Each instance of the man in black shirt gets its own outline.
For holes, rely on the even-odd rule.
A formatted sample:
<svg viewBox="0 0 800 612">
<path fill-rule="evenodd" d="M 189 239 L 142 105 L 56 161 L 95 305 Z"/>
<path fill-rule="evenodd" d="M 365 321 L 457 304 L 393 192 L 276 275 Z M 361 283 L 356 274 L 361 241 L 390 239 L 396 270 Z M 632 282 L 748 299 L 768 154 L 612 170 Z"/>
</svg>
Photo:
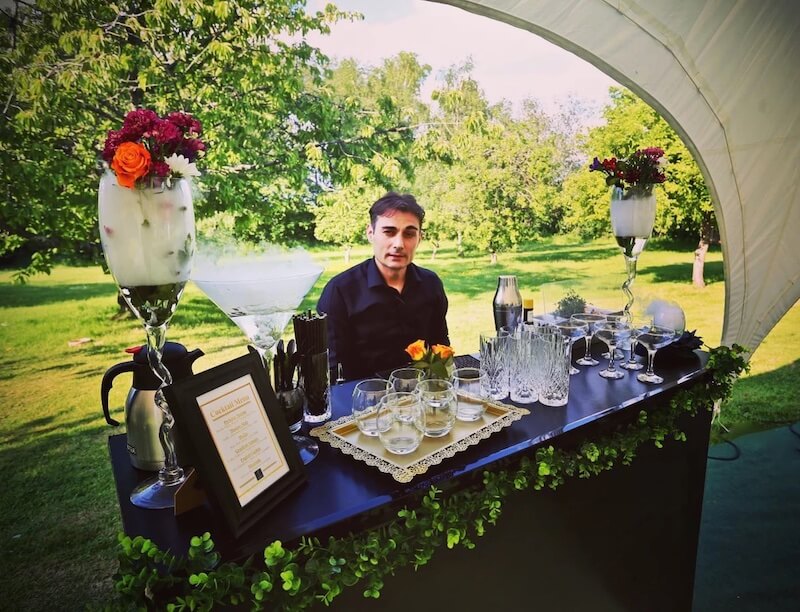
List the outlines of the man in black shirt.
<svg viewBox="0 0 800 612">
<path fill-rule="evenodd" d="M 319 313 L 326 313 L 329 345 L 329 358 L 332 366 L 341 365 L 344 377 L 350 379 L 370 376 L 380 371 L 400 367 L 411 360 L 404 349 L 417 339 L 424 339 L 429 345 L 438 344 L 450 345 L 446 317 L 448 303 L 441 280 L 434 272 L 411 263 L 422 236 L 423 209 L 411 195 L 388 193 L 370 207 L 370 222 L 366 229 L 367 238 L 373 247 L 373 257 L 332 278 L 323 290 L 317 306 Z"/>
</svg>

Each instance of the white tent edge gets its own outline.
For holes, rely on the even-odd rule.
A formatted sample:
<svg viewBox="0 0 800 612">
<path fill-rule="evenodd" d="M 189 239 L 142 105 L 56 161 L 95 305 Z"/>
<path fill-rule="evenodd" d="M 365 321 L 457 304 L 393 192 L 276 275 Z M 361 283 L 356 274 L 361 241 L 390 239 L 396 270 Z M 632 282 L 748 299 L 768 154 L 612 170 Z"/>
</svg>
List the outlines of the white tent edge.
<svg viewBox="0 0 800 612">
<path fill-rule="evenodd" d="M 710 192 L 722 238 L 725 279 L 725 313 L 722 344 L 743 344 L 751 353 L 800 296 L 800 249 L 793 249 L 792 240 L 800 234 L 800 107 L 800 14 L 789 0 L 761 3 L 754 0 L 634 0 L 611 2 L 604 0 L 434 0 L 527 30 L 577 55 L 627 87 L 656 109 L 681 137 L 697 161 Z M 776 163 L 786 171 L 775 176 Z"/>
</svg>

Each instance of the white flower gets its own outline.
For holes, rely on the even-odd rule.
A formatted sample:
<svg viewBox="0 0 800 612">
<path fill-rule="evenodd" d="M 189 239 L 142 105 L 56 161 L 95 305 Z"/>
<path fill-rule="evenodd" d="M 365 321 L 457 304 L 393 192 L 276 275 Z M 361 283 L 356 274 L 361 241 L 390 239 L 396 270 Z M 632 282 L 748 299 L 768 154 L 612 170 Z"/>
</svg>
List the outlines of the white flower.
<svg viewBox="0 0 800 612">
<path fill-rule="evenodd" d="M 200 172 L 196 167 L 195 163 L 190 162 L 186 157 L 180 155 L 174 154 L 164 160 L 169 167 L 173 175 L 180 177 L 196 177 L 200 176 Z"/>
</svg>

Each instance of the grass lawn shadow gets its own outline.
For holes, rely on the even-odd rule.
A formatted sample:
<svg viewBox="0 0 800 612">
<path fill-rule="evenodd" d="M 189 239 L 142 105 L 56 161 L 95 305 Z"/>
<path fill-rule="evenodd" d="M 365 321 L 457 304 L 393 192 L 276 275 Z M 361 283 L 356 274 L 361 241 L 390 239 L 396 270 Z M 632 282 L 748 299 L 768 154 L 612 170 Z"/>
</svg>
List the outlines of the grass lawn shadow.
<svg viewBox="0 0 800 612">
<path fill-rule="evenodd" d="M 688 262 L 686 263 L 678 263 L 656 266 L 646 266 L 639 270 L 639 275 L 652 277 L 652 281 L 657 283 L 666 282 L 674 282 L 676 283 L 691 280 L 693 263 Z M 705 262 L 704 271 L 704 278 L 706 283 L 715 283 L 724 281 L 724 270 L 722 261 Z"/>
<path fill-rule="evenodd" d="M 45 285 L 0 283 L 0 303 L 4 307 L 27 307 L 40 306 L 76 300 L 82 301 L 93 298 L 107 296 L 114 302 L 117 291 L 116 285 L 112 282 L 106 283 L 72 284 L 55 285 L 57 284 Z"/>
</svg>

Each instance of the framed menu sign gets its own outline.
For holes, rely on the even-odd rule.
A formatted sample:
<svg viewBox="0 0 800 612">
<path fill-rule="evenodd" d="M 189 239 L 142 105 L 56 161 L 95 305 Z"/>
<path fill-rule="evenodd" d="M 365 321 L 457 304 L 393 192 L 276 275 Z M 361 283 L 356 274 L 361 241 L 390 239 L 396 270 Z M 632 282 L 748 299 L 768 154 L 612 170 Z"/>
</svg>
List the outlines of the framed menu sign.
<svg viewBox="0 0 800 612">
<path fill-rule="evenodd" d="M 303 465 L 259 356 L 252 353 L 172 384 L 164 390 L 182 439 L 190 444 L 195 467 L 206 491 L 217 503 L 236 538 L 306 480 Z"/>
</svg>

